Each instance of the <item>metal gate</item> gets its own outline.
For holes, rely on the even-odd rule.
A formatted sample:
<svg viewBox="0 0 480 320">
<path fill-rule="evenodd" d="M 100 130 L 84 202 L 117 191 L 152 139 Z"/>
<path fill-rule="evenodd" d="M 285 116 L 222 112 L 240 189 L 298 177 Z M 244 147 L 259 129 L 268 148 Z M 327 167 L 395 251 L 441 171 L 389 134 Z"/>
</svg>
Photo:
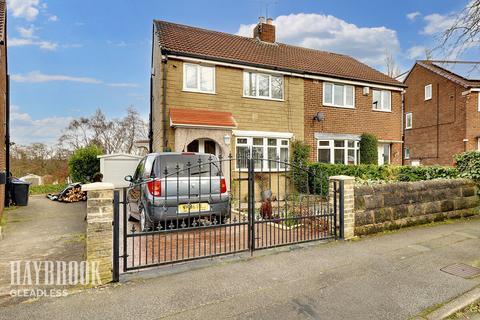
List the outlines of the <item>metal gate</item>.
<svg viewBox="0 0 480 320">
<path fill-rule="evenodd" d="M 343 216 L 342 187 L 335 183 L 331 191 L 322 172 L 315 172 L 279 159 L 265 159 L 248 155 L 244 157 L 223 159 L 212 156 L 194 161 L 163 168 L 161 173 L 133 184 L 129 187 L 114 192 L 114 278 L 118 279 L 119 273 L 162 265 L 249 251 L 311 241 L 341 238 L 340 232 Z M 141 213 L 139 217 L 133 217 L 133 211 Z"/>
</svg>

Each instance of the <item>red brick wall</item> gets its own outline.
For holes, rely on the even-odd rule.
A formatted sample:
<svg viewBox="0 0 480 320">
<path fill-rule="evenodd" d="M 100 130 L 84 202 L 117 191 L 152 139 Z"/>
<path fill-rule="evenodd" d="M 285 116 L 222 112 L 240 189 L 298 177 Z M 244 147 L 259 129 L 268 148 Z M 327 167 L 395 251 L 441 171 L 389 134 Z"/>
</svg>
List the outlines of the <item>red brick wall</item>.
<svg viewBox="0 0 480 320">
<path fill-rule="evenodd" d="M 461 94 L 465 88 L 417 64 L 411 72 L 406 82 L 408 86 L 405 95 L 405 112 L 412 112 L 412 119 L 413 129 L 405 129 L 405 147 L 410 148 L 410 160 L 405 160 L 405 164 L 410 164 L 412 160 L 419 160 L 422 165 L 453 165 L 453 155 L 464 151 L 465 125 L 465 107 L 466 97 Z M 432 84 L 432 99 L 425 101 L 424 96 L 424 89 L 427 84 Z"/>
<path fill-rule="evenodd" d="M 472 92 L 466 95 L 466 137 L 468 141 L 466 146 L 467 150 L 478 150 L 478 145 L 477 140 L 480 135 L 480 112 L 478 111 L 479 105 L 479 92 Z"/>
<path fill-rule="evenodd" d="M 304 112 L 305 120 L 304 138 L 306 143 L 311 146 L 311 160 L 316 162 L 316 141 L 314 137 L 315 132 L 354 134 L 370 133 L 375 135 L 380 140 L 402 141 L 402 135 L 401 124 L 402 118 L 402 110 L 401 93 L 398 91 L 391 91 L 392 105 L 392 112 L 384 112 L 372 110 L 372 87 L 368 96 L 363 95 L 363 86 L 355 86 L 355 109 L 332 107 L 323 106 L 323 81 L 305 79 L 304 84 L 304 102 L 305 108 Z M 401 164 L 402 147 L 401 143 L 393 143 L 391 150 L 391 164 Z M 313 121 L 313 117 L 317 112 L 321 112 L 325 114 L 325 119 L 321 122 Z"/>
</svg>

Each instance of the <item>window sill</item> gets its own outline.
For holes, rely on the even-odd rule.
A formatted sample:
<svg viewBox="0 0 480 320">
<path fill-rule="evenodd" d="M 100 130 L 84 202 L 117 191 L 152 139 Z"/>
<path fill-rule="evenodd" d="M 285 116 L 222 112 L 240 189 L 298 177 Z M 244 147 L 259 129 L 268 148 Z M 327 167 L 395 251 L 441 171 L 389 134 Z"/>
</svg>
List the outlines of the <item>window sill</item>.
<svg viewBox="0 0 480 320">
<path fill-rule="evenodd" d="M 265 97 L 259 97 L 249 96 L 243 95 L 243 98 L 253 99 L 264 100 L 279 102 L 283 102 L 286 100 L 282 99 L 277 99 Z"/>
<path fill-rule="evenodd" d="M 409 130 L 413 128 L 411 127 L 407 127 L 409 128 L 405 127 L 405 130 Z"/>
<path fill-rule="evenodd" d="M 324 103 L 323 102 L 322 106 L 327 107 L 331 107 L 345 109 L 356 109 L 355 106 L 342 106 L 330 104 Z"/>
<path fill-rule="evenodd" d="M 393 112 L 390 110 L 381 110 L 372 108 L 372 111 L 378 112 L 391 113 Z"/>
<path fill-rule="evenodd" d="M 216 95 L 216 93 L 214 90 L 213 92 L 203 91 L 198 90 L 186 89 L 185 88 L 181 90 L 184 92 L 193 93 L 209 94 L 212 95 Z"/>
</svg>

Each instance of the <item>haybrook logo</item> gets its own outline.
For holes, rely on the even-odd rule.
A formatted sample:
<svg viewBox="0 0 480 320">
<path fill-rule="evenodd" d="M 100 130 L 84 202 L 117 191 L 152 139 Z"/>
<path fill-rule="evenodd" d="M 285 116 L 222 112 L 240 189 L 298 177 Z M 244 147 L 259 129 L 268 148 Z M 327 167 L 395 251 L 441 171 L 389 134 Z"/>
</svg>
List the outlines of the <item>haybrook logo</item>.
<svg viewBox="0 0 480 320">
<path fill-rule="evenodd" d="M 30 296 L 49 296 L 53 297 L 64 296 L 68 294 L 67 290 L 50 287 L 84 285 L 101 285 L 99 266 L 99 262 L 95 261 L 90 262 L 84 261 L 20 261 L 10 261 L 11 287 L 16 287 L 10 291 L 10 296 Z M 50 288 L 39 288 L 44 286 Z"/>
</svg>

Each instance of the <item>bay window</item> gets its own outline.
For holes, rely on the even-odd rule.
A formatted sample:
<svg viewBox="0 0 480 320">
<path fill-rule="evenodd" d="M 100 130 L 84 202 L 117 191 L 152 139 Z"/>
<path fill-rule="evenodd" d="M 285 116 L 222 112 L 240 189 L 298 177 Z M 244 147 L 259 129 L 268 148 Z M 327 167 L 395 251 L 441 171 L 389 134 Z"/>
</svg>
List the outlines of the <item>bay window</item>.
<svg viewBox="0 0 480 320">
<path fill-rule="evenodd" d="M 183 90 L 187 91 L 207 93 L 215 93 L 215 67 L 211 66 L 207 66 L 196 64 L 184 63 L 183 78 Z"/>
<path fill-rule="evenodd" d="M 247 97 L 260 98 L 278 100 L 283 100 L 283 76 L 279 76 L 261 73 L 251 72 L 244 71 L 244 96 Z"/>
<path fill-rule="evenodd" d="M 390 91 L 382 90 L 373 90 L 373 100 L 372 102 L 373 110 L 382 111 L 391 111 L 391 93 Z"/>
<path fill-rule="evenodd" d="M 237 169 L 243 170 L 247 170 L 247 159 L 251 156 L 254 160 L 254 167 L 255 171 L 275 171 L 281 169 L 286 169 L 286 164 L 289 160 L 289 140 L 287 139 L 262 137 L 236 137 L 236 147 Z"/>
<path fill-rule="evenodd" d="M 330 106 L 349 108 L 354 108 L 354 86 L 327 82 L 323 82 L 323 105 Z"/>
<path fill-rule="evenodd" d="M 359 142 L 352 140 L 337 139 L 335 140 L 317 140 L 317 161 L 322 163 L 351 164 L 359 164 Z"/>
</svg>

